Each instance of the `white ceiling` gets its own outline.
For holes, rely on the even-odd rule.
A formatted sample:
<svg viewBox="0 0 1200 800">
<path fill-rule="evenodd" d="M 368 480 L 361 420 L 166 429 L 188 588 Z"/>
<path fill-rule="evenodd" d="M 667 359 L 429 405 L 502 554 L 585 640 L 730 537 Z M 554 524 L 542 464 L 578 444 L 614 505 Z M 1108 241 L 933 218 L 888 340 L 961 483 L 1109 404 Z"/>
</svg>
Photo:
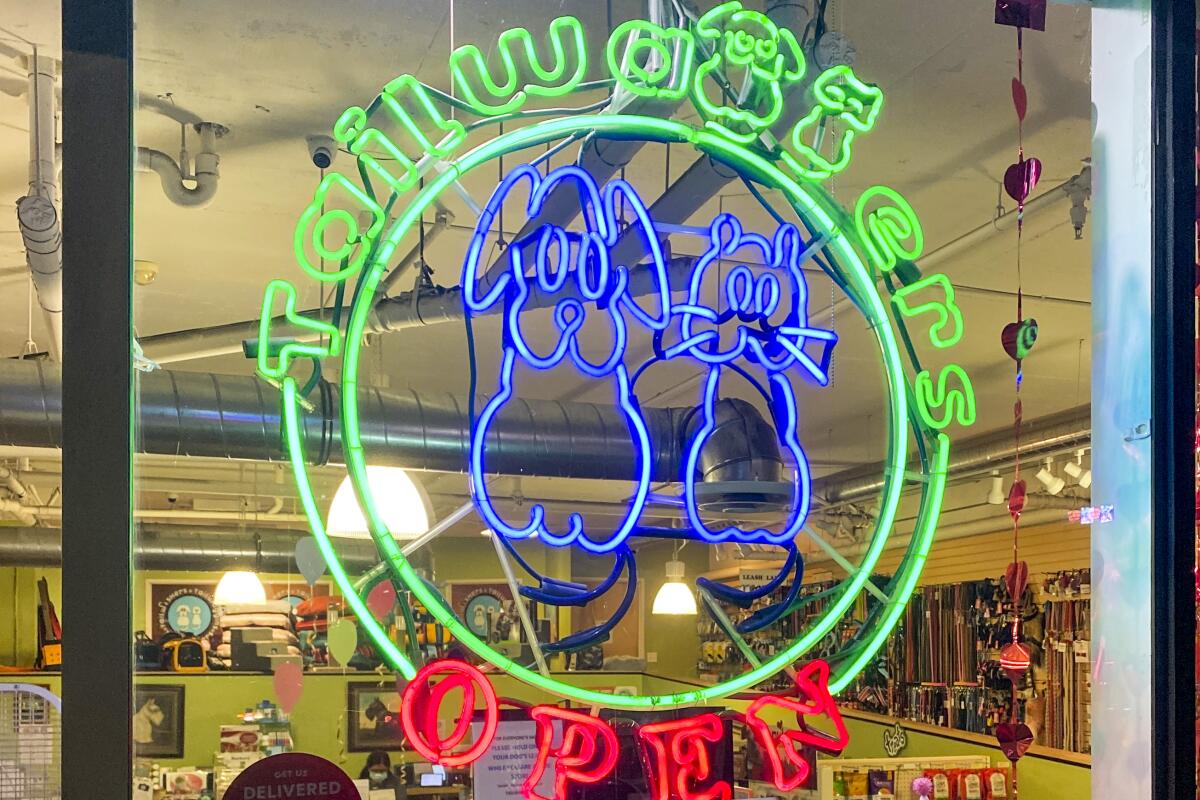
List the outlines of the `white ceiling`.
<svg viewBox="0 0 1200 800">
<path fill-rule="evenodd" d="M 154 284 L 136 289 L 138 334 L 146 335 L 255 318 L 266 281 L 281 276 L 296 278 L 310 306 L 321 302 L 314 282 L 305 281 L 292 259 L 292 230 L 319 177 L 305 149 L 305 134 L 325 132 L 346 105 L 367 103 L 387 80 L 408 70 L 444 89 L 451 37 L 448 0 L 256 3 L 225 1 L 143 0 L 137 4 L 135 84 L 143 103 L 135 118 L 139 143 L 173 153 L 178 149 L 179 123 L 163 112 L 222 123 L 231 133 L 220 141 L 221 180 L 215 201 L 203 210 L 176 208 L 164 198 L 156 176 L 138 174 L 135 185 L 135 255 L 161 266 Z M 888 102 L 874 132 L 860 140 L 852 166 L 828 188 L 848 206 L 869 184 L 887 183 L 905 194 L 922 217 L 929 251 L 990 220 L 1002 200 L 997 183 L 1016 153 L 1016 125 L 1008 88 L 1016 67 L 1015 32 L 992 24 L 992 0 L 878 0 L 868 3 L 831 0 L 828 23 L 855 42 L 858 75 L 883 86 Z M 1042 337 L 1025 365 L 1024 400 L 1027 420 L 1088 401 L 1090 377 L 1090 241 L 1074 239 L 1064 205 L 1026 224 L 1022 256 L 1026 315 L 1039 319 Z M 864 323 L 845 305 L 830 319 L 830 283 L 815 277 L 810 283 L 812 317 L 838 330 L 833 384 L 820 391 L 800 383 L 801 438 L 819 474 L 881 458 L 882 377 Z M 1079 6 L 1051 5 L 1046 32 L 1025 35 L 1025 67 L 1030 113 L 1024 130 L 1026 151 L 1044 162 L 1043 190 L 1073 176 L 1090 153 L 1089 12 Z M 954 354 L 971 375 L 979 404 L 978 432 L 1011 424 L 1013 365 L 1000 349 L 999 329 L 1016 315 L 1012 296 L 971 292 L 958 295 L 966 318 L 966 335 Z M 394 388 L 465 392 L 467 372 L 462 328 L 453 324 L 392 334 L 372 342 L 366 366 Z M 457 0 L 454 42 L 490 42 L 499 30 L 521 23 L 537 29 L 551 16 L 571 12 L 595 32 L 606 27 L 604 4 L 590 0 Z M 1008 231 L 941 266 L 956 284 L 1004 292 L 1016 290 L 1016 232 Z M 0 94 L 0 195 L 14 200 L 23 193 L 27 154 L 26 98 Z M 26 337 L 26 279 L 0 272 L 0 353 L 16 354 Z M 56 51 L 57 21 L 43 4 L 0 0 L 0 25 Z M 693 367 L 673 364 L 647 376 L 643 397 L 655 405 L 690 404 L 696 396 Z M 469 231 L 452 228 L 426 250 L 436 283 L 456 286 Z M 520 381 L 526 396 L 609 400 L 603 389 L 581 387 L 579 375 L 564 370 Z M 768 219 L 739 184 L 730 184 L 689 222 L 704 225 L 722 208 L 766 231 Z M 650 202 L 666 181 L 662 147 L 646 146 L 626 173 Z M 0 220 L 0 270 L 24 263 L 14 219 Z M 171 368 L 248 373 L 253 367 L 239 357 L 180 363 Z M 611 497 L 625 488 L 589 483 L 569 488 L 573 497 Z M 497 354 L 485 346 L 480 351 L 481 389 L 494 382 Z M 637 0 L 613 0 L 617 21 L 642 13 Z M 496 181 L 490 176 L 466 182 L 477 199 L 483 201 Z M 459 200 L 448 200 L 460 223 L 473 226 L 474 218 Z M 462 491 L 459 477 L 437 478 L 434 491 Z M 673 147 L 671 177 L 680 175 L 690 157 Z M 477 330 L 481 342 L 496 341 L 497 324 L 487 320 Z M 676 253 L 698 252 L 694 239 L 674 242 Z M 564 492 L 563 483 L 528 482 L 548 492 Z M 0 57 L 0 75 L 14 75 L 12 59 Z M 941 358 L 918 340 L 918 349 L 935 365 Z M 40 317 L 34 315 L 34 336 L 44 342 Z M 335 167 L 354 169 L 344 154 Z"/>
</svg>

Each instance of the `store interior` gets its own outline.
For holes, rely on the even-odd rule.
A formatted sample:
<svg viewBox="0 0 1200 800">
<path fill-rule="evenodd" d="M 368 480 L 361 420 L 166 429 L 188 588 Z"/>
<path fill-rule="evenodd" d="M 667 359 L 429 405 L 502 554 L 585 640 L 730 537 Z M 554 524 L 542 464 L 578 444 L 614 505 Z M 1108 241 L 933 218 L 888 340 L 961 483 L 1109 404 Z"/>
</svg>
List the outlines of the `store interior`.
<svg viewBox="0 0 1200 800">
<path fill-rule="evenodd" d="M 387 751 L 408 796 L 487 797 L 468 770 L 433 770 L 402 736 L 397 676 L 318 551 L 281 431 L 280 385 L 255 370 L 265 287 L 279 278 L 294 283 L 296 309 L 359 308 L 344 286 L 300 271 L 293 244 L 299 218 L 328 174 L 360 175 L 349 148 L 329 137 L 339 114 L 403 73 L 453 94 L 445 66 L 456 46 L 494 43 L 499 32 L 522 25 L 542 37 L 549 16 L 539 0 L 373 2 L 260 4 L 217 1 L 136 4 L 134 286 L 137 382 L 133 618 L 137 638 L 133 738 L 147 799 L 199 779 L 210 792 L 262 754 L 310 752 L 366 778 L 368 753 Z M 917 212 L 924 235 L 920 274 L 944 273 L 953 283 L 962 334 L 952 353 L 973 386 L 973 419 L 938 429 L 952 440 L 940 515 L 912 597 L 883 645 L 836 697 L 850 740 L 840 757 L 820 756 L 812 787 L 789 794 L 754 787 L 754 757 L 735 734 L 732 775 L 744 797 L 876 797 L 853 786 L 874 758 L 965 771 L 1010 768 L 996 730 L 1019 719 L 1035 738 L 1017 767 L 1023 798 L 1091 797 L 1091 540 L 1113 509 L 1092 496 L 1091 423 L 1093 317 L 1091 12 L 1086 4 L 1049 3 L 1041 31 L 996 24 L 993 1 L 745 3 L 794 25 L 811 71 L 843 63 L 887 97 L 875 127 L 856 140 L 850 165 L 818 183 L 827 198 L 848 210 L 873 185 L 894 187 Z M 718 685 L 779 654 L 824 616 L 868 552 L 877 559 L 856 599 L 803 658 L 842 658 L 887 599 L 890 578 L 910 566 L 925 507 L 921 480 L 903 480 L 886 546 L 874 553 L 890 461 L 889 385 L 871 325 L 818 264 L 806 264 L 808 325 L 835 333 L 824 384 L 792 380 L 812 508 L 794 542 L 796 577 L 777 544 L 633 534 L 627 557 L 532 539 L 502 543 L 479 512 L 469 462 L 468 392 L 493 395 L 504 373 L 507 316 L 480 315 L 466 328 L 458 288 L 482 206 L 511 169 L 603 165 L 596 181 L 626 180 L 651 207 L 672 259 L 703 257 L 710 223 L 725 213 L 770 238 L 782 197 L 684 145 L 583 137 L 523 149 L 461 177 L 399 244 L 357 345 L 357 381 L 369 486 L 377 509 L 415 569 L 478 638 L 505 656 L 573 687 L 643 697 Z M 61 538 L 90 533 L 61 529 L 61 324 L 56 289 L 74 267 L 43 253 L 16 215 L 0 225 L 0 560 L 0 679 L 59 689 L 57 644 L 73 620 L 61 611 Z M 577 518 L 586 531 L 615 530 L 639 488 L 627 433 L 585 423 L 614 404 L 614 383 L 563 363 L 543 371 L 519 366 L 512 377 L 517 435 L 490 452 L 504 468 L 481 477 L 494 510 L 518 527 L 540 506 L 557 531 Z M 426 660 L 467 657 L 466 649 L 430 610 L 386 578 L 343 457 L 345 420 L 322 429 L 322 404 L 341 396 L 343 359 L 326 357 L 302 416 L 312 495 L 343 568 L 395 648 Z M 58 12 L 41 3 L 13 5 L 0 27 L 0 194 L 14 200 L 46 186 L 58 201 L 54 157 L 62 79 Z M 789 469 L 766 488 L 750 486 L 734 463 L 730 481 L 705 483 L 705 523 L 778 530 L 795 517 Z M 675 358 L 638 374 L 640 407 L 683 415 L 703 404 L 709 367 Z M 588 30 L 589 79 L 601 76 L 609 30 L 647 14 L 645 0 L 552 3 Z M 745 380 L 720 388 L 742 415 L 731 435 L 743 451 L 763 420 L 778 455 L 772 407 Z M 654 480 L 639 523 L 660 530 L 689 528 L 681 480 Z M 528 216 L 514 199 L 483 232 L 483 257 L 499 263 Z M 514 603 L 514 588 L 540 586 L 609 587 L 588 604 Z M 498 670 L 488 673 L 498 695 L 531 703 L 559 702 L 547 689 Z M 1015 160 L 1037 157 L 1041 169 L 1019 212 L 1004 176 Z M 522 316 L 535 349 L 552 349 L 560 323 L 545 306 Z M 528 105 L 602 108 L 614 90 L 603 85 Z M 935 370 L 948 359 L 917 322 L 905 352 Z M 1013 684 L 999 661 L 1017 626 L 1031 665 Z M 471 129 L 470 146 L 540 122 L 535 118 Z M 631 329 L 625 352 L 630 364 L 654 354 L 653 336 Z M 686 98 L 651 112 L 695 126 L 700 114 Z M 1015 603 L 1004 576 L 1014 560 L 1026 563 L 1028 578 Z M 720 599 L 778 579 L 778 586 L 744 607 Z M 883 765 L 897 797 L 914 797 L 900 767 Z M 605 332 L 583 327 L 580 346 L 600 358 Z M 1019 56 L 1026 109 L 1019 127 L 1012 85 Z M 1017 478 L 1028 487 L 1017 525 L 1009 505 Z M 706 1 L 661 4 L 672 22 L 678 9 L 710 10 Z M 743 630 L 745 653 L 725 634 L 720 617 Z M 792 676 L 780 671 L 754 688 L 778 691 Z M 279 681 L 280 663 L 299 665 L 292 685 Z M 304 384 L 312 371 L 305 359 L 291 373 Z M 785 608 L 768 626 L 741 624 Z M 712 704 L 745 708 L 747 695 Z M 31 263 L 58 267 L 32 278 Z"/>
</svg>

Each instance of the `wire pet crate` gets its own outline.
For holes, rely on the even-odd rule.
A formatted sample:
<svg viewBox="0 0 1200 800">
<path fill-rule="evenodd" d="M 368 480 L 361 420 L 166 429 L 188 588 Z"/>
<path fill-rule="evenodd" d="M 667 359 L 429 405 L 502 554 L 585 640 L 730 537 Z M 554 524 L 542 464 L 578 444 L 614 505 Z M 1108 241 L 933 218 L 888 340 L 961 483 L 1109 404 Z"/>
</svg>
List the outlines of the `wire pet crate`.
<svg viewBox="0 0 1200 800">
<path fill-rule="evenodd" d="M 48 689 L 31 684 L 15 683 L 0 683 L 0 800 L 61 800 L 61 700 Z"/>
</svg>

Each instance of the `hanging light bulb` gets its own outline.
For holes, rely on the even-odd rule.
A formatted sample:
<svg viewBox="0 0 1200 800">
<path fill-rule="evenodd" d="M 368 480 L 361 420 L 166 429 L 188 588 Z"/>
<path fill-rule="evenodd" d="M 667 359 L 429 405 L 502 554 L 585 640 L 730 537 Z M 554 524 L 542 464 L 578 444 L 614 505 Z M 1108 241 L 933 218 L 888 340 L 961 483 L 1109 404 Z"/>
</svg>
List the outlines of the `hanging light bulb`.
<svg viewBox="0 0 1200 800">
<path fill-rule="evenodd" d="M 213 601 L 216 606 L 224 606 L 266 603 L 266 592 L 258 573 L 262 571 L 262 546 L 261 535 L 256 532 L 253 537 L 255 552 L 255 564 L 253 570 L 241 569 L 229 570 L 220 579 L 214 591 Z"/>
<path fill-rule="evenodd" d="M 1064 472 L 1074 480 L 1080 488 L 1089 489 L 1092 482 L 1092 471 L 1089 469 L 1084 469 L 1082 465 L 1083 457 L 1086 451 L 1082 449 L 1076 452 L 1076 460 L 1073 462 L 1069 462 L 1064 465 Z"/>
<path fill-rule="evenodd" d="M 1053 458 L 1046 458 L 1042 469 L 1037 472 L 1035 477 L 1044 487 L 1049 494 L 1054 495 L 1060 494 L 1064 489 L 1066 484 L 1065 480 L 1057 476 L 1052 472 L 1053 462 Z"/>
<path fill-rule="evenodd" d="M 394 538 L 401 540 L 410 540 L 428 531 L 432 515 L 428 498 L 420 485 L 412 479 L 404 469 L 393 467 L 367 466 L 367 479 L 378 515 Z M 330 505 L 326 523 L 328 534 L 336 537 L 360 539 L 370 539 L 369 527 L 356 497 L 351 479 L 348 474 L 342 481 Z"/>
<path fill-rule="evenodd" d="M 684 582 L 685 571 L 684 562 L 677 560 L 667 561 L 665 567 L 665 574 L 666 580 L 657 592 L 652 605 L 652 613 L 656 615 L 697 615 L 697 609 L 695 597 L 690 586 Z"/>
<path fill-rule="evenodd" d="M 262 603 L 266 602 L 266 592 L 260 578 L 253 570 L 232 570 L 226 572 L 220 579 L 214 592 L 213 601 L 215 605 L 224 606 Z"/>
<path fill-rule="evenodd" d="M 986 497 L 986 503 L 993 505 L 1002 505 L 1006 502 L 1007 497 L 1003 490 L 1003 479 L 999 472 L 994 469 L 991 473 L 991 485 Z"/>
</svg>

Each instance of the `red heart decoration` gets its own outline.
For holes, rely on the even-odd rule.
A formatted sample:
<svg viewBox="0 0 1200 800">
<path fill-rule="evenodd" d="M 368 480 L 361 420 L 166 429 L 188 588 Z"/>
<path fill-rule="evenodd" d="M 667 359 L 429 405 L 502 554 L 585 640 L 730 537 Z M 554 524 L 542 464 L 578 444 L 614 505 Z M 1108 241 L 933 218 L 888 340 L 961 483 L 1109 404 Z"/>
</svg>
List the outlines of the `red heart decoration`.
<svg viewBox="0 0 1200 800">
<path fill-rule="evenodd" d="M 1008 498 L 1008 509 L 1010 514 L 1015 520 L 1024 509 L 1026 498 L 1026 485 L 1024 480 L 1016 480 L 1012 486 Z"/>
<path fill-rule="evenodd" d="M 1028 567 L 1027 563 L 1023 561 L 1010 563 L 1006 569 L 1004 583 L 1009 593 L 1010 598 L 1018 602 L 1022 596 L 1028 580 Z"/>
<path fill-rule="evenodd" d="M 1027 94 L 1022 82 L 1016 78 L 1012 78 L 1012 93 L 1013 101 L 1019 120 L 1024 121 L 1026 115 L 1027 105 Z"/>
<path fill-rule="evenodd" d="M 1023 203 L 1034 189 L 1040 178 L 1042 167 L 1040 160 L 1036 158 L 1029 158 L 1017 162 L 1009 166 L 1004 175 L 1004 187 L 1009 196 L 1019 203 Z"/>
<path fill-rule="evenodd" d="M 1022 723 L 1000 723 L 996 729 L 996 737 L 1001 750 L 1009 761 L 1015 764 L 1025 753 L 1033 743 L 1034 739 L 1033 734 L 1029 727 Z"/>
<path fill-rule="evenodd" d="M 999 661 L 1001 668 L 1014 684 L 1018 683 L 1030 666 L 1031 656 L 1028 646 L 1021 643 L 1010 643 L 1001 649 Z"/>
</svg>

